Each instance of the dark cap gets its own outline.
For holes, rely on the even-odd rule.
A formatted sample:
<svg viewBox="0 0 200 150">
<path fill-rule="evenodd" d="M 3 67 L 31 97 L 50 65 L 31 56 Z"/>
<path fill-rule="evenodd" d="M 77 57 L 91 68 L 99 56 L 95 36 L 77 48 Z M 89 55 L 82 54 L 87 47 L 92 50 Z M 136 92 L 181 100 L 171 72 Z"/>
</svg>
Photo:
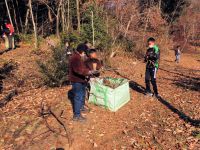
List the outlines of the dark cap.
<svg viewBox="0 0 200 150">
<path fill-rule="evenodd" d="M 97 50 L 95 49 L 90 49 L 88 52 L 89 55 L 97 52 Z"/>
<path fill-rule="evenodd" d="M 155 42 L 156 41 L 155 38 L 151 37 L 146 41 L 151 42 Z"/>
<path fill-rule="evenodd" d="M 88 49 L 87 45 L 83 44 L 79 44 L 77 47 L 77 49 L 76 50 L 80 53 L 89 51 L 88 50 Z"/>
</svg>

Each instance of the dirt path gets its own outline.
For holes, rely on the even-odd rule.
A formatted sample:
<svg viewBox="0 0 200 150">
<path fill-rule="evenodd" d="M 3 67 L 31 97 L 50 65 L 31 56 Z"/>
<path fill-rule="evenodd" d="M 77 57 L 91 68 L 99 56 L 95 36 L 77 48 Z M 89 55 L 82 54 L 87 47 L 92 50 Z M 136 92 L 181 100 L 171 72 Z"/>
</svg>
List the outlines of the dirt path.
<svg viewBox="0 0 200 150">
<path fill-rule="evenodd" d="M 188 54 L 183 54 L 182 59 L 180 64 L 175 64 L 174 59 L 173 52 L 169 52 L 169 54 L 162 57 L 161 66 L 158 75 L 158 79 L 159 91 L 162 98 L 159 99 L 149 98 L 144 95 L 144 71 L 145 65 L 140 62 L 134 62 L 131 58 L 118 57 L 113 60 L 116 67 L 120 67 L 119 74 L 109 72 L 104 75 L 116 77 L 121 75 L 130 79 L 130 83 L 131 101 L 117 112 L 113 113 L 100 107 L 89 104 L 89 107 L 93 110 L 87 115 L 88 121 L 84 124 L 75 123 L 71 121 L 72 112 L 70 103 L 66 95 L 70 87 L 66 87 L 50 89 L 41 85 L 40 78 L 37 67 L 36 60 L 43 55 L 35 55 L 29 47 L 26 46 L 19 49 L 4 54 L 0 56 L 6 61 L 12 60 L 17 63 L 17 69 L 13 71 L 11 75 L 4 81 L 5 88 L 4 92 L 1 96 L 6 95 L 13 87 L 19 89 L 19 94 L 13 100 L 0 110 L 0 130 L 0 149 L 17 149 L 44 150 L 55 149 L 59 147 L 68 149 L 68 139 L 58 134 L 49 132 L 43 119 L 39 115 L 42 100 L 49 105 L 58 117 L 63 110 L 62 118 L 60 118 L 65 124 L 73 140 L 72 146 L 74 150 L 84 149 L 82 150 L 97 149 L 103 150 L 120 149 L 189 149 L 194 150 L 200 148 L 200 129 L 198 126 L 200 123 L 200 93 L 200 59 L 198 55 Z M 63 129 L 53 117 L 49 117 L 47 120 L 51 127 L 60 133 L 64 133 Z M 133 69 L 128 69 L 130 65 Z M 19 87 L 17 83 L 22 83 Z"/>
</svg>

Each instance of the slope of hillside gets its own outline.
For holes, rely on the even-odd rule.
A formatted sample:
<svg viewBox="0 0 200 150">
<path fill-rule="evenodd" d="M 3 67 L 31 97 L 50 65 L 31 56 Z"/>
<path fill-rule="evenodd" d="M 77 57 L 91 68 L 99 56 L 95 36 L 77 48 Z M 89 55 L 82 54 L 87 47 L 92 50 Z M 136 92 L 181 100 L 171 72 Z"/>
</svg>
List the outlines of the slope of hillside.
<svg viewBox="0 0 200 150">
<path fill-rule="evenodd" d="M 128 78 L 130 82 L 131 101 L 117 112 L 113 113 L 100 107 L 88 104 L 91 109 L 91 113 L 85 114 L 88 120 L 85 124 L 76 123 L 71 121 L 72 112 L 70 102 L 67 97 L 67 93 L 70 89 L 70 85 L 58 88 L 49 88 L 42 85 L 40 76 L 36 62 L 38 58 L 46 58 L 43 51 L 38 56 L 27 46 L 25 46 L 1 55 L 2 62 L 7 62 L 11 60 L 17 65 L 4 81 L 4 90 L 0 97 L 5 97 L 10 91 L 14 89 L 18 90 L 18 94 L 15 98 L 0 109 L 0 149 L 4 150 L 21 150 L 25 149 L 36 150 L 45 150 L 61 148 L 69 149 L 69 138 L 70 136 L 71 148 L 76 150 L 103 149 L 107 150 L 114 149 L 187 149 L 195 150 L 200 149 L 200 101 L 200 55 L 194 54 L 182 54 L 181 64 L 175 64 L 174 59 L 174 54 L 172 51 L 167 54 L 163 54 L 161 60 L 161 67 L 158 74 L 158 82 L 161 99 L 149 98 L 144 95 L 144 70 L 145 66 L 142 62 L 131 59 L 118 56 L 112 59 L 114 66 L 119 68 L 118 72 L 107 72 L 102 76 L 123 77 Z M 41 118 L 41 102 L 49 105 L 58 118 L 65 124 L 69 136 L 65 136 L 65 132 L 62 125 L 51 115 Z"/>
</svg>

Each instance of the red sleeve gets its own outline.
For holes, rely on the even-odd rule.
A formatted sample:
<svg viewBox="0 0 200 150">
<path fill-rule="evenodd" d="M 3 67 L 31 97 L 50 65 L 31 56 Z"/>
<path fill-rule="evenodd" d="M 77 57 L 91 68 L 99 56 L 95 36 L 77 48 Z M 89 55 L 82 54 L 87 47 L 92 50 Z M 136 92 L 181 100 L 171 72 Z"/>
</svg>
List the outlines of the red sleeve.
<svg viewBox="0 0 200 150">
<path fill-rule="evenodd" d="M 81 75 L 87 76 L 89 73 L 89 69 L 87 69 L 84 63 L 81 59 L 77 58 L 73 58 L 71 62 L 71 66 L 73 71 L 78 74 Z"/>
<path fill-rule="evenodd" d="M 11 24 L 7 24 L 6 26 L 10 31 L 10 33 L 14 33 L 14 28 Z"/>
</svg>

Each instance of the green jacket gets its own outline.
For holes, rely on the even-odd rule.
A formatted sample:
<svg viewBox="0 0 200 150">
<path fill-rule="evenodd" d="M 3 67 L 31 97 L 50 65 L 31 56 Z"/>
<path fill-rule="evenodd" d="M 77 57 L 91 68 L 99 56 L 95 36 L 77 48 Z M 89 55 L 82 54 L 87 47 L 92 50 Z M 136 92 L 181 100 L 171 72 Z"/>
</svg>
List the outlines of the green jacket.
<svg viewBox="0 0 200 150">
<path fill-rule="evenodd" d="M 147 68 L 151 68 L 154 67 L 152 68 L 156 67 L 158 70 L 159 66 L 160 52 L 158 46 L 156 45 L 151 48 L 148 48 L 145 56 L 145 62 L 147 62 L 146 66 Z"/>
<path fill-rule="evenodd" d="M 159 47 L 157 45 L 153 45 L 155 46 L 153 47 L 155 51 L 156 56 L 157 54 L 157 59 L 155 63 L 155 66 L 158 70 L 159 66 L 160 54 L 160 52 Z"/>
</svg>

